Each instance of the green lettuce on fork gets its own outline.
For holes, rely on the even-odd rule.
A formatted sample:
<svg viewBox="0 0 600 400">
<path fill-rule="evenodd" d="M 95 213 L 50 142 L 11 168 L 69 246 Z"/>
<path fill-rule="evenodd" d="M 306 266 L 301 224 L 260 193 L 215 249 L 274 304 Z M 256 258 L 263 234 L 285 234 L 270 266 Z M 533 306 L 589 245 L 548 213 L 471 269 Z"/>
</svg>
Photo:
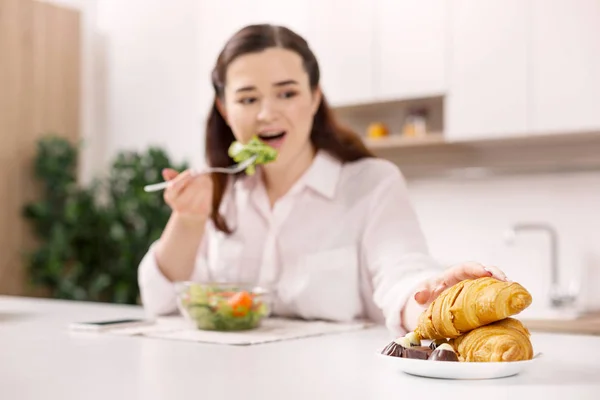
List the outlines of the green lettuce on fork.
<svg viewBox="0 0 600 400">
<path fill-rule="evenodd" d="M 228 155 L 237 163 L 242 162 L 254 156 L 256 156 L 254 163 L 247 167 L 245 171 L 247 175 L 253 175 L 256 169 L 256 165 L 269 163 L 275 161 L 277 157 L 277 150 L 263 142 L 256 136 L 252 137 L 248 143 L 243 144 L 238 141 L 234 141 L 230 146 L 228 150 Z"/>
</svg>

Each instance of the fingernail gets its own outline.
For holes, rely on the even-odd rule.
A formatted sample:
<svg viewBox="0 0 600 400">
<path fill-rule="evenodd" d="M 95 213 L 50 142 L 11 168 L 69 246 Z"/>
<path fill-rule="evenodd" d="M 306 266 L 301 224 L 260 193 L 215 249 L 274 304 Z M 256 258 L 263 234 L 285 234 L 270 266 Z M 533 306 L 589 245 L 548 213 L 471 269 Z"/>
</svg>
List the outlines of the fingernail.
<svg viewBox="0 0 600 400">
<path fill-rule="evenodd" d="M 419 301 L 418 298 L 423 292 L 424 291 L 419 291 L 415 293 L 414 298 L 417 301 Z"/>
<path fill-rule="evenodd" d="M 483 267 L 484 270 L 489 273 L 490 276 L 493 276 L 493 272 L 488 269 L 489 268 Z"/>
</svg>

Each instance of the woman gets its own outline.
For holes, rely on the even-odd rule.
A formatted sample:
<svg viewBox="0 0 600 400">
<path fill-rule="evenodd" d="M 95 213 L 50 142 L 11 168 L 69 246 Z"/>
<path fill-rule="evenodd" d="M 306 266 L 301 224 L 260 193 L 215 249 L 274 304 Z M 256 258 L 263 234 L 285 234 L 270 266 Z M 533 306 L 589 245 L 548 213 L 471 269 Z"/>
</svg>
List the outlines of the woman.
<svg viewBox="0 0 600 400">
<path fill-rule="evenodd" d="M 503 273 L 495 268 L 468 263 L 443 270 L 427 254 L 427 248 L 408 197 L 403 178 L 396 165 L 374 157 L 363 145 L 359 137 L 336 123 L 321 90 L 318 62 L 303 38 L 286 28 L 268 25 L 253 25 L 240 30 L 227 43 L 218 58 L 211 77 L 216 96 L 207 122 L 206 139 L 206 157 L 211 166 L 230 166 L 233 162 L 226 152 L 234 139 L 244 143 L 256 135 L 278 150 L 277 161 L 259 167 L 253 176 L 206 175 L 194 176 L 189 172 L 163 171 L 164 178 L 172 182 L 163 196 L 173 211 L 162 236 L 151 248 L 139 267 L 139 284 L 144 305 L 151 314 L 164 314 L 177 310 L 172 282 L 186 280 L 249 281 L 270 286 L 275 292 L 274 315 L 340 321 L 364 318 L 385 323 L 392 332 L 399 335 L 414 328 L 419 314 L 443 289 L 464 279 L 492 275 L 505 280 Z"/>
</svg>

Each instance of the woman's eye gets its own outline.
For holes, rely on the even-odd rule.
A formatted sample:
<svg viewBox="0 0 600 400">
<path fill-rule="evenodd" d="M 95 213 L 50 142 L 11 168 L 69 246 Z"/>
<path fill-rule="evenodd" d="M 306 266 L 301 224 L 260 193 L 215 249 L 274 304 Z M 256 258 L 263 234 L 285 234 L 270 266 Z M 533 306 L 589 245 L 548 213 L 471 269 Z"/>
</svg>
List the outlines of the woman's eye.
<svg viewBox="0 0 600 400">
<path fill-rule="evenodd" d="M 285 99 L 294 97 L 298 94 L 297 93 L 296 91 L 288 91 L 281 93 L 281 95 L 280 96 Z"/>
<path fill-rule="evenodd" d="M 246 105 L 254 103 L 256 100 L 256 98 L 254 97 L 248 97 L 237 100 L 241 104 L 242 104 Z"/>
</svg>

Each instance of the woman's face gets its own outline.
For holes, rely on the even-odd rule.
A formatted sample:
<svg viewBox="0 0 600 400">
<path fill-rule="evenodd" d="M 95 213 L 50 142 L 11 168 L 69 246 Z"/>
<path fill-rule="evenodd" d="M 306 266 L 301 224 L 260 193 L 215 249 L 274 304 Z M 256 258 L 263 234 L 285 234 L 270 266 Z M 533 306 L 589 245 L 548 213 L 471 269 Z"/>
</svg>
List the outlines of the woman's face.
<svg viewBox="0 0 600 400">
<path fill-rule="evenodd" d="M 238 141 L 245 143 L 256 135 L 262 140 L 279 151 L 276 162 L 268 165 L 269 168 L 287 168 L 294 162 L 312 152 L 312 146 L 309 139 L 314 115 L 320 103 L 320 91 L 311 91 L 308 74 L 303 67 L 301 57 L 295 52 L 280 48 L 270 48 L 261 52 L 243 55 L 235 59 L 227 69 L 224 102 L 221 106 L 222 113 Z"/>
</svg>

